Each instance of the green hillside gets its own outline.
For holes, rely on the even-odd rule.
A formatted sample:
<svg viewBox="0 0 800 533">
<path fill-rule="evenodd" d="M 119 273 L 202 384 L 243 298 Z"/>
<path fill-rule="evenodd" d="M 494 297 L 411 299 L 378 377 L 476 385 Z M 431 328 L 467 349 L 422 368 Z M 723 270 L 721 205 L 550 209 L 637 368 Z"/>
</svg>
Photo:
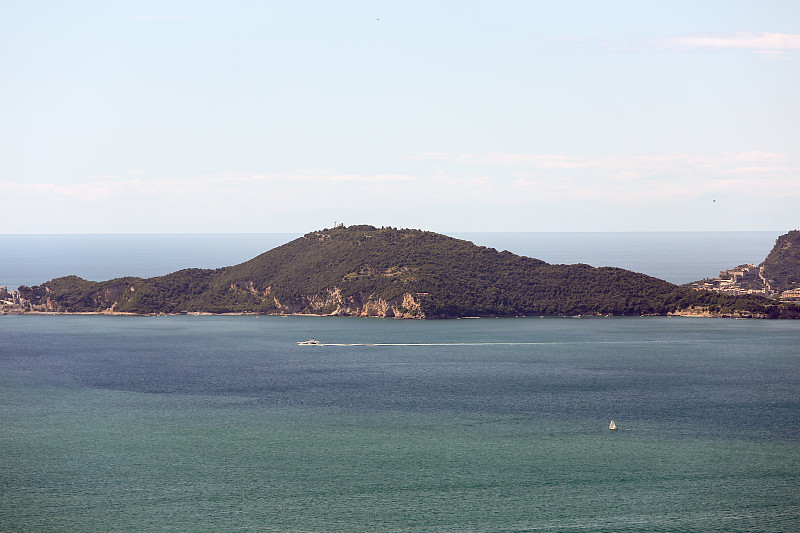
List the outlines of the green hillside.
<svg viewBox="0 0 800 533">
<path fill-rule="evenodd" d="M 764 277 L 768 280 L 773 291 L 780 292 L 800 287 L 800 231 L 793 230 L 779 237 L 770 253 L 762 264 Z"/>
<path fill-rule="evenodd" d="M 212 270 L 189 269 L 150 279 L 124 278 L 102 282 L 89 282 L 73 276 L 54 280 L 37 287 L 20 287 L 20 291 L 34 309 L 71 312 L 108 310 L 141 314 L 195 312 L 228 313 L 302 313 L 419 318 L 482 316 L 607 314 L 612 315 L 664 314 L 693 307 L 703 307 L 714 313 L 781 314 L 774 303 L 759 297 L 733 297 L 679 287 L 662 280 L 617 268 L 596 268 L 586 265 L 555 265 L 430 232 L 418 230 L 350 226 L 312 232 L 239 265 Z"/>
</svg>

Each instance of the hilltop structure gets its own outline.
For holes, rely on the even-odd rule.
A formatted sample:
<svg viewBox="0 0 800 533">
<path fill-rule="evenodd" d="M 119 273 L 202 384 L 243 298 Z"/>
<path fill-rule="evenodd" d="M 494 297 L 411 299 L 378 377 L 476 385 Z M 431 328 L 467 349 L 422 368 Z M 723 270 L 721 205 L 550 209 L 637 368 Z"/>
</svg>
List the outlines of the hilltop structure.
<svg viewBox="0 0 800 533">
<path fill-rule="evenodd" d="M 239 265 L 215 269 L 188 269 L 149 279 L 129 277 L 100 282 L 87 281 L 76 276 L 61 277 L 34 287 L 21 286 L 2 308 L 0 312 L 129 313 L 133 314 L 220 313 L 303 314 L 408 318 L 444 318 L 469 316 L 570 315 L 654 315 L 685 314 L 711 316 L 760 317 L 800 316 L 800 307 L 782 306 L 757 294 L 736 296 L 709 291 L 696 291 L 645 275 L 614 267 L 595 268 L 585 264 L 556 265 L 439 234 L 413 229 L 379 228 L 368 225 L 337 227 L 312 232 Z M 751 274 L 749 265 L 730 276 L 739 283 Z"/>
</svg>

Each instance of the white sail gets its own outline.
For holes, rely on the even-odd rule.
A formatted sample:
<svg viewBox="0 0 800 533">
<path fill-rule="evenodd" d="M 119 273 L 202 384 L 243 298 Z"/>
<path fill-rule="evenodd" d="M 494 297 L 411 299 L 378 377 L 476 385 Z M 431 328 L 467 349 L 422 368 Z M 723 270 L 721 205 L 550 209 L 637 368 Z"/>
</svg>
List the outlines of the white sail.
<svg viewBox="0 0 800 533">
<path fill-rule="evenodd" d="M 609 426 L 609 430 L 618 430 L 618 428 L 613 420 L 614 419 L 612 419 Z"/>
</svg>

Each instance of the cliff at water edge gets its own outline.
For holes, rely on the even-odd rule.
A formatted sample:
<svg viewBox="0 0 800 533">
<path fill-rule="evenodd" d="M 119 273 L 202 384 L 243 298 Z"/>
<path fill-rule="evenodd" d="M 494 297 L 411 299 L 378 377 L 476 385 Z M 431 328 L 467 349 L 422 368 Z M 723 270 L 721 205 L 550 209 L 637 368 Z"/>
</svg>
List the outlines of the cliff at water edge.
<svg viewBox="0 0 800 533">
<path fill-rule="evenodd" d="M 314 231 L 238 265 L 215 269 L 187 269 L 154 278 L 125 277 L 101 282 L 88 281 L 75 276 L 57 278 L 37 286 L 23 286 L 0 295 L 0 313 L 44 312 L 161 314 L 166 313 L 223 313 L 306 314 L 408 318 L 442 318 L 472 316 L 562 315 L 665 315 L 700 309 L 713 316 L 778 317 L 800 315 L 796 307 L 754 295 L 738 297 L 681 287 L 646 275 L 611 267 L 597 268 L 582 264 L 556 265 L 431 232 L 413 229 L 379 228 L 363 225 Z"/>
</svg>

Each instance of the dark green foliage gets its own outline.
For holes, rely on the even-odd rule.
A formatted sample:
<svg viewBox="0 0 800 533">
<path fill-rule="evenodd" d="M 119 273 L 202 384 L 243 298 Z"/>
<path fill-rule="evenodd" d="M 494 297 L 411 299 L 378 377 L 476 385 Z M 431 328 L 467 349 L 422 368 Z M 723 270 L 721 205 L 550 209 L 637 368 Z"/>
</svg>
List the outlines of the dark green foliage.
<svg viewBox="0 0 800 533">
<path fill-rule="evenodd" d="M 769 312 L 776 304 L 762 298 L 728 296 L 690 290 L 652 277 L 616 268 L 596 268 L 586 265 L 556 265 L 429 232 L 367 226 L 337 227 L 313 232 L 239 265 L 213 270 L 189 269 L 150 279 L 126 278 L 100 283 L 90 282 L 74 277 L 56 279 L 41 287 L 29 289 L 40 304 L 49 296 L 63 310 L 112 310 L 133 313 L 224 312 L 301 312 L 332 313 L 339 308 L 360 309 L 368 302 L 393 301 L 401 313 L 425 317 L 606 314 L 619 315 L 661 314 L 693 306 L 713 306 L 720 310 Z M 419 303 L 419 309 L 400 307 L 403 296 L 409 294 Z"/>
<path fill-rule="evenodd" d="M 779 292 L 800 287 L 800 231 L 793 230 L 779 237 L 770 253 L 762 264 L 764 271 L 764 276 L 769 280 L 772 290 Z"/>
<path fill-rule="evenodd" d="M 141 282 L 141 278 L 125 277 L 102 282 L 88 281 L 76 276 L 67 276 L 52 280 L 40 286 L 28 287 L 24 286 L 20 287 L 20 293 L 23 298 L 30 300 L 33 304 L 46 305 L 49 298 L 53 303 L 53 310 L 72 312 L 93 312 L 106 307 L 105 303 L 119 298 L 135 284 Z"/>
<path fill-rule="evenodd" d="M 115 310 L 123 312 L 152 313 L 205 312 L 213 313 L 266 312 L 273 307 L 272 299 L 263 300 L 245 291 L 232 289 L 221 276 L 223 270 L 186 269 L 171 274 L 146 280 L 119 302 Z"/>
</svg>

